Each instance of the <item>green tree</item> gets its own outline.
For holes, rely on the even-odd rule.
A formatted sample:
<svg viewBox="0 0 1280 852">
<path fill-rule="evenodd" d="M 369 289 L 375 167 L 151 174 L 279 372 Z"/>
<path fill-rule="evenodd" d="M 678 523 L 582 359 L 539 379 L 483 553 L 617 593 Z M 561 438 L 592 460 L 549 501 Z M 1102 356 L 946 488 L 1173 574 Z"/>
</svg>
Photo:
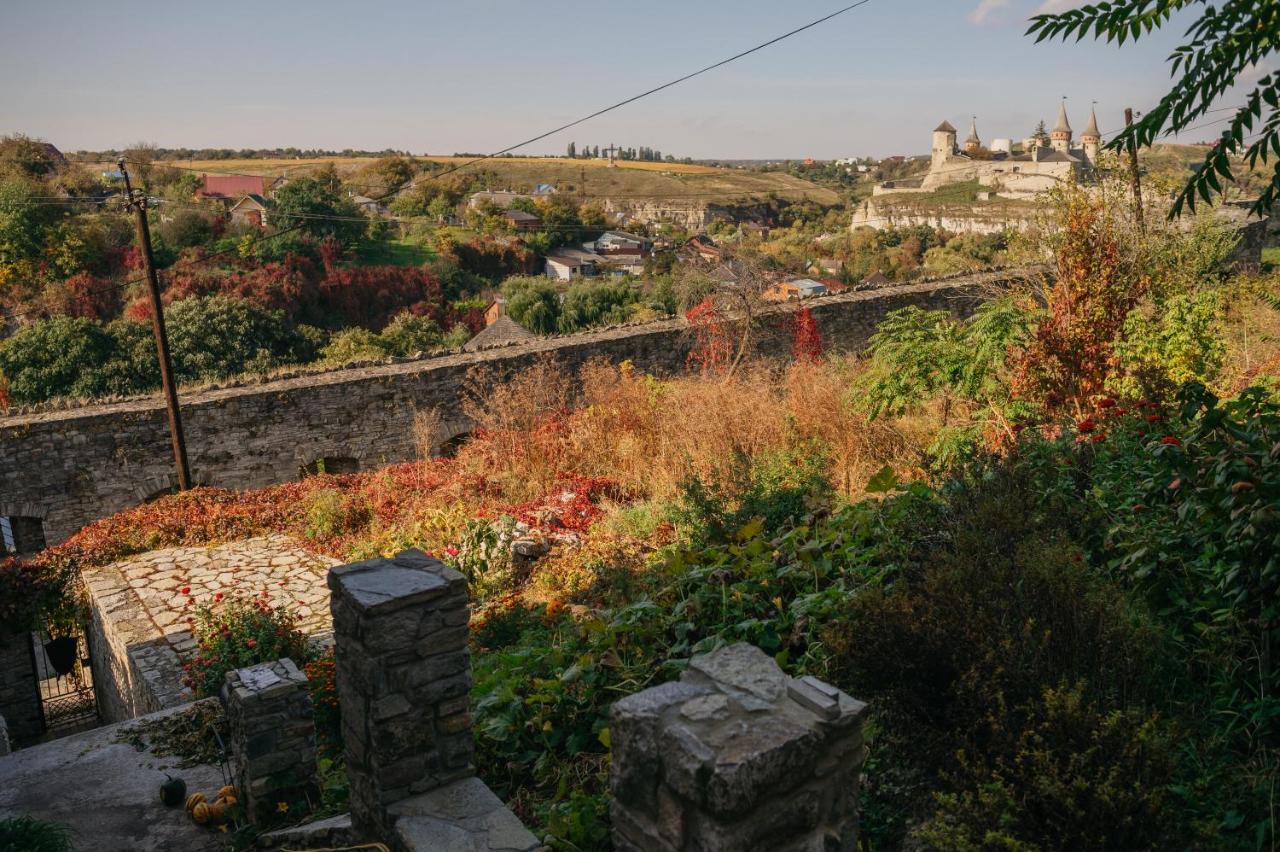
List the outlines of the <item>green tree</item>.
<svg viewBox="0 0 1280 852">
<path fill-rule="evenodd" d="M 333 236 L 348 247 L 356 245 L 365 234 L 366 219 L 357 207 L 326 179 L 301 177 L 292 180 L 276 192 L 276 206 L 270 214 L 272 222 L 282 228 L 298 226 L 301 230 L 318 238 Z"/>
<path fill-rule="evenodd" d="M 21 261 L 38 257 L 45 245 L 48 227 L 61 216 L 58 206 L 39 203 L 37 196 L 41 195 L 43 184 L 31 178 L 18 175 L 11 175 L 6 177 L 0 176 L 0 268 Z M 4 280 L 1 268 L 0 280 Z"/>
<path fill-rule="evenodd" d="M 1174 50 L 1168 59 L 1175 82 L 1160 102 L 1108 144 L 1112 150 L 1127 150 L 1149 145 L 1161 134 L 1181 131 L 1201 122 L 1216 102 L 1238 84 L 1243 68 L 1264 67 L 1280 45 L 1280 4 L 1274 0 L 1229 0 L 1220 4 L 1199 0 L 1117 0 L 1094 3 L 1056 14 L 1035 15 L 1027 34 L 1035 34 L 1038 40 L 1092 36 L 1122 45 L 1169 23 L 1175 13 L 1197 6 L 1205 8 L 1187 30 L 1185 43 Z M 1207 202 L 1223 193 L 1224 183 L 1234 181 L 1230 152 L 1240 149 L 1251 168 L 1280 154 L 1280 72 L 1269 72 L 1251 85 L 1243 103 L 1221 135 L 1219 142 L 1205 153 L 1202 166 L 1193 172 L 1174 201 L 1170 217 L 1179 215 L 1184 206 L 1194 210 L 1197 196 Z M 1280 170 L 1276 171 L 1251 209 L 1259 216 L 1269 213 L 1280 194 Z"/>
<path fill-rule="evenodd" d="M 175 371 L 179 381 L 207 380 L 249 371 L 260 372 L 294 360 L 295 350 L 300 344 L 298 337 L 286 326 L 283 312 L 267 310 L 247 301 L 222 295 L 184 299 L 174 303 L 165 311 Z"/>
<path fill-rule="evenodd" d="M 507 279 L 502 286 L 502 292 L 507 302 L 508 313 L 515 321 L 538 334 L 553 334 L 558 330 L 561 316 L 561 304 L 559 292 L 555 285 L 545 278 L 520 276 Z"/>
<path fill-rule="evenodd" d="M 431 351 L 442 346 L 444 334 L 435 321 L 430 318 L 405 312 L 396 316 L 382 331 L 379 336 L 384 347 L 389 354 L 404 357 L 418 353 Z"/>
<path fill-rule="evenodd" d="M 597 325 L 624 323 L 629 319 L 631 306 L 640 301 L 640 293 L 626 283 L 579 281 L 570 287 L 564 298 L 558 323 L 559 331 L 567 333 Z"/>
<path fill-rule="evenodd" d="M 100 323 L 88 319 L 59 316 L 41 320 L 26 326 L 0 345 L 0 373 L 7 382 L 10 396 L 15 402 L 32 403 L 60 396 L 93 396 L 105 391 L 105 376 L 101 369 L 112 353 L 113 341 Z"/>
</svg>

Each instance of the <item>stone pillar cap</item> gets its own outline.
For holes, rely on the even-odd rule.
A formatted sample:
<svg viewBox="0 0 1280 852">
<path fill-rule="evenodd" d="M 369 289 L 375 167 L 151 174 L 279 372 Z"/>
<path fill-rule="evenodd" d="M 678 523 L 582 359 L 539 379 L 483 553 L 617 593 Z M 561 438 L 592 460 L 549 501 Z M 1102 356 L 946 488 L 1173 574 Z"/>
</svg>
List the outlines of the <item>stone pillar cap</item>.
<svg viewBox="0 0 1280 852">
<path fill-rule="evenodd" d="M 466 586 L 466 579 L 462 574 L 418 549 L 402 551 L 391 559 L 381 558 L 334 567 L 328 573 L 328 585 L 333 593 L 342 595 L 359 613 L 382 614 L 420 603 Z"/>
</svg>

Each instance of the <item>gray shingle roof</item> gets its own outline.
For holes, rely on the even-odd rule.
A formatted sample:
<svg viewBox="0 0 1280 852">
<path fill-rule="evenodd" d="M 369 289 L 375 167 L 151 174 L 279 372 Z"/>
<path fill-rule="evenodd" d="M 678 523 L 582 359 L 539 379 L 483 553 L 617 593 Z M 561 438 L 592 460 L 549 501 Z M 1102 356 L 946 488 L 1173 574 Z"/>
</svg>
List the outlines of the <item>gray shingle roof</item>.
<svg viewBox="0 0 1280 852">
<path fill-rule="evenodd" d="M 509 317 L 504 314 L 477 334 L 462 347 L 464 351 L 470 352 L 486 348 L 536 339 L 536 335 Z"/>
</svg>

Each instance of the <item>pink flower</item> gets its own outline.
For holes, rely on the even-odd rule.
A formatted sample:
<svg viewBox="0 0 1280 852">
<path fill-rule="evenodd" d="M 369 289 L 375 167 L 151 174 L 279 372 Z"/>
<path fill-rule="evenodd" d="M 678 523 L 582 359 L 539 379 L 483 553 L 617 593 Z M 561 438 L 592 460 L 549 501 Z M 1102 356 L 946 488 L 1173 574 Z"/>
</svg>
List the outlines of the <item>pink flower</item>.
<svg viewBox="0 0 1280 852">
<path fill-rule="evenodd" d="M 452 546 L 445 548 L 445 553 L 451 557 L 456 557 L 460 552 L 458 548 Z"/>
<path fill-rule="evenodd" d="M 220 591 L 214 595 L 215 602 L 223 600 L 224 595 Z"/>
</svg>

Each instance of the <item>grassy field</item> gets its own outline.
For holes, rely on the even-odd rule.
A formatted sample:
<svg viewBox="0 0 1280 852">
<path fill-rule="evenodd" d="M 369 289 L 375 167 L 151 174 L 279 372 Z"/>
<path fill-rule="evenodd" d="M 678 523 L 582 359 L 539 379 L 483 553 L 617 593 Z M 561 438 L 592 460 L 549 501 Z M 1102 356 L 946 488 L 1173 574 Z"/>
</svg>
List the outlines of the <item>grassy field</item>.
<svg viewBox="0 0 1280 852">
<path fill-rule="evenodd" d="M 610 168 L 605 160 L 571 160 L 564 158 L 495 158 L 470 166 L 468 170 L 492 174 L 491 189 L 529 190 L 542 183 L 554 184 L 559 191 L 581 195 L 585 199 L 598 198 L 721 203 L 761 200 L 772 194 L 787 201 L 812 201 L 822 204 L 839 204 L 840 196 L 834 191 L 783 173 L 761 173 L 691 164 L 618 161 L 616 168 Z M 211 174 L 245 174 L 269 176 L 306 173 L 331 163 L 344 177 L 371 165 L 373 158 L 334 158 L 306 159 L 182 160 L 161 163 Z M 465 157 L 431 156 L 422 158 L 450 167 L 468 161 Z M 107 170 L 114 167 L 111 163 L 88 164 L 91 169 Z"/>
</svg>

